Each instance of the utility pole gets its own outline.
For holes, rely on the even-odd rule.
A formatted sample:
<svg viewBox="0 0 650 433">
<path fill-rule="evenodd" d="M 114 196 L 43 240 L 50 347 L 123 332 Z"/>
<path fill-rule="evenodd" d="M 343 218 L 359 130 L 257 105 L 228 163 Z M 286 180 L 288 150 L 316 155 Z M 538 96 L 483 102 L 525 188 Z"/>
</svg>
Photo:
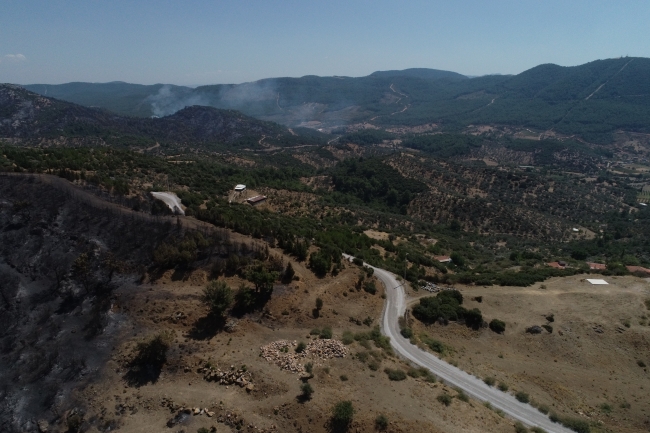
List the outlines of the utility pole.
<svg viewBox="0 0 650 433">
<path fill-rule="evenodd" d="M 404 276 L 404 284 L 406 284 L 406 274 L 408 259 L 408 253 L 406 253 L 405 259 Z"/>
</svg>

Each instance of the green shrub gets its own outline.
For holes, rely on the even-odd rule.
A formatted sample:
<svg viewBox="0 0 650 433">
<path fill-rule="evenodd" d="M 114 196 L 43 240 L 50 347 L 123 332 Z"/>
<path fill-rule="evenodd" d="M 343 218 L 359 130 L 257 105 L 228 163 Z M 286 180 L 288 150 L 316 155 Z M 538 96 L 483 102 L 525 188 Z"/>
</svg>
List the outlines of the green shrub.
<svg viewBox="0 0 650 433">
<path fill-rule="evenodd" d="M 445 393 L 442 394 L 437 397 L 437 399 L 438 401 L 446 406 L 450 406 L 452 402 L 452 398 L 449 394 Z"/>
<path fill-rule="evenodd" d="M 522 391 L 518 391 L 515 395 L 515 398 L 519 401 L 523 403 L 528 403 L 530 402 L 530 398 L 528 394 Z"/>
<path fill-rule="evenodd" d="M 319 335 L 319 338 L 322 339 L 331 339 L 333 335 L 332 330 L 331 328 L 327 327 L 326 327 L 322 329 Z"/>
<path fill-rule="evenodd" d="M 531 427 L 530 431 L 532 432 L 530 433 L 547 433 L 547 431 L 539 427 Z"/>
<path fill-rule="evenodd" d="M 607 403 L 604 403 L 600 405 L 599 408 L 602 412 L 608 414 L 612 412 L 612 406 Z"/>
<path fill-rule="evenodd" d="M 406 379 L 407 375 L 403 370 L 399 369 L 391 369 L 387 368 L 383 371 L 388 375 L 389 380 L 394 381 L 401 381 Z"/>
<path fill-rule="evenodd" d="M 461 389 L 456 389 L 457 393 L 456 398 L 464 402 L 469 402 L 469 396 Z"/>
<path fill-rule="evenodd" d="M 537 407 L 538 411 L 546 415 L 549 413 L 550 409 L 547 405 L 541 404 L 538 406 Z"/>
<path fill-rule="evenodd" d="M 309 382 L 306 382 L 301 385 L 300 386 L 300 390 L 301 394 L 300 395 L 303 399 L 307 400 L 311 400 L 311 397 L 314 392 L 314 389 Z"/>
<path fill-rule="evenodd" d="M 560 419 L 558 415 L 554 412 L 552 412 L 549 416 L 549 418 L 552 422 L 557 423 L 561 420 Z"/>
<path fill-rule="evenodd" d="M 377 289 L 375 283 L 371 281 L 366 281 L 363 285 L 363 290 L 372 295 L 374 295 L 377 293 Z"/>
<path fill-rule="evenodd" d="M 407 327 L 402 329 L 401 330 L 400 332 L 403 337 L 409 339 L 413 336 L 413 332 L 411 328 Z"/>
<path fill-rule="evenodd" d="M 380 364 L 378 361 L 374 360 L 373 360 L 368 363 L 368 367 L 373 371 L 378 371 L 379 367 L 380 369 Z"/>
<path fill-rule="evenodd" d="M 387 429 L 388 425 L 388 420 L 386 416 L 382 414 L 381 414 L 376 417 L 375 422 L 375 426 L 378 430 L 383 431 Z"/>
<path fill-rule="evenodd" d="M 515 430 L 516 433 L 527 433 L 529 430 L 520 422 L 516 422 L 514 426 Z"/>
<path fill-rule="evenodd" d="M 545 324 L 541 326 L 548 332 L 551 333 L 553 332 L 553 327 L 551 325 Z"/>
<path fill-rule="evenodd" d="M 308 374 L 312 374 L 313 372 L 313 363 L 309 362 L 310 363 L 305 364 L 305 370 Z"/>
<path fill-rule="evenodd" d="M 645 368 L 646 366 L 645 362 L 642 360 L 637 360 L 637 365 L 642 368 Z"/>
<path fill-rule="evenodd" d="M 204 289 L 200 300 L 210 309 L 210 313 L 215 317 L 222 317 L 228 308 L 232 305 L 234 298 L 231 288 L 223 281 L 211 281 Z"/>
<path fill-rule="evenodd" d="M 321 332 L 321 330 L 317 328 L 315 328 L 310 331 L 310 335 L 319 335 Z"/>
<path fill-rule="evenodd" d="M 342 337 L 342 343 L 346 345 L 352 344 L 354 341 L 354 337 L 351 331 L 344 331 Z"/>
<path fill-rule="evenodd" d="M 503 382 L 500 382 L 498 386 L 498 389 L 503 392 L 507 392 L 509 388 L 507 384 Z"/>
<path fill-rule="evenodd" d="M 506 326 L 505 322 L 502 321 L 497 319 L 493 319 L 489 324 L 489 328 L 494 332 L 500 334 L 504 332 L 505 332 Z"/>
<path fill-rule="evenodd" d="M 348 379 L 347 375 L 341 375 L 340 378 L 341 381 L 348 381 Z"/>
<path fill-rule="evenodd" d="M 335 431 L 337 429 L 345 431 L 348 428 L 352 421 L 355 411 L 351 401 L 339 401 L 332 409 L 332 415 L 331 420 L 332 426 Z"/>
<path fill-rule="evenodd" d="M 408 376 L 413 377 L 411 378 L 416 378 L 420 377 L 420 370 L 412 367 L 410 368 L 409 368 L 407 372 Z"/>
<path fill-rule="evenodd" d="M 296 354 L 297 353 L 302 353 L 306 348 L 306 344 L 302 341 L 298 343 L 295 349 Z"/>
<path fill-rule="evenodd" d="M 209 433 L 210 431 L 206 427 L 202 427 L 197 430 L 197 433 Z"/>
<path fill-rule="evenodd" d="M 559 422 L 566 427 L 578 433 L 590 433 L 591 431 L 590 426 L 588 422 L 584 420 L 576 418 L 562 417 Z"/>
<path fill-rule="evenodd" d="M 491 387 L 495 385 L 496 381 L 494 377 L 485 377 L 483 381 L 489 386 Z"/>
<path fill-rule="evenodd" d="M 323 307 L 323 301 L 320 297 L 318 298 L 317 298 L 315 302 L 316 308 L 317 310 L 321 310 Z"/>
</svg>

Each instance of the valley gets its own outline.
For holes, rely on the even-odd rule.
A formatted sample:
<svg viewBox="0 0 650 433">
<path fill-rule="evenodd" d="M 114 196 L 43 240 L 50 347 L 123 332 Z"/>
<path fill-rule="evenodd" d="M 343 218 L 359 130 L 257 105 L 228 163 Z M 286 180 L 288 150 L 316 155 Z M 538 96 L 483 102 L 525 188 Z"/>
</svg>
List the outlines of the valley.
<svg viewBox="0 0 650 433">
<path fill-rule="evenodd" d="M 268 79 L 253 83 L 199 87 L 141 86 L 124 83 L 16 86 L 0 84 L 0 286 L 1 296 L 0 420 L 9 432 L 375 432 L 643 432 L 650 424 L 645 396 L 650 358 L 650 213 L 645 202 L 650 184 L 650 142 L 643 100 L 626 100 L 630 88 L 643 92 L 647 59 L 623 57 L 570 68 L 544 64 L 516 76 L 467 77 L 444 71 L 417 69 L 377 72 L 366 77 L 314 77 Z M 606 280 L 607 285 L 590 285 L 593 278 Z"/>
</svg>

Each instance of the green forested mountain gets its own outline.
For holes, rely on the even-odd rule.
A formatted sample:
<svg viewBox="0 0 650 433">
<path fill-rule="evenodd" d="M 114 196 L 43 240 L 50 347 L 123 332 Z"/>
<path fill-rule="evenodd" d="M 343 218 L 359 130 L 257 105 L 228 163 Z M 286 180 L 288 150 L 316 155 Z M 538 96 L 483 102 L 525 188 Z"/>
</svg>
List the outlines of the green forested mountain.
<svg viewBox="0 0 650 433">
<path fill-rule="evenodd" d="M 586 140 L 603 143 L 611 140 L 611 133 L 619 129 L 640 132 L 650 132 L 650 58 L 619 58 L 596 61 L 575 67 L 565 67 L 549 64 L 538 66 L 514 76 L 493 75 L 469 79 L 453 72 L 424 69 L 409 69 L 402 71 L 380 71 L 365 77 L 325 77 L 277 78 L 236 85 L 214 85 L 191 88 L 164 85 L 140 86 L 123 83 L 92 84 L 74 83 L 57 86 L 30 85 L 28 89 L 85 105 L 99 106 L 132 116 L 168 115 L 187 105 L 205 105 L 228 109 L 237 109 L 249 115 L 291 126 L 334 127 L 366 120 L 379 126 L 437 123 L 448 129 L 457 129 L 472 124 L 499 124 L 548 130 L 567 135 L 577 135 Z"/>
</svg>

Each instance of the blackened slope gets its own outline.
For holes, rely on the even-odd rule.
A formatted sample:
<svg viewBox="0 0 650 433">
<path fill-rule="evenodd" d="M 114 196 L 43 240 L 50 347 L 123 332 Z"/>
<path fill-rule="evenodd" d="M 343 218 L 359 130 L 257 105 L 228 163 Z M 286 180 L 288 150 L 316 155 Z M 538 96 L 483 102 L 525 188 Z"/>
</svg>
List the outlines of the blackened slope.
<svg viewBox="0 0 650 433">
<path fill-rule="evenodd" d="M 2 176 L 0 180 L 0 423 L 2 432 L 38 431 L 34 423 L 41 419 L 55 421 L 57 409 L 63 412 L 73 406 L 72 391 L 97 378 L 97 374 L 103 367 L 127 318 L 121 312 L 107 313 L 112 303 L 116 303 L 113 294 L 120 289 L 137 290 L 137 268 L 150 265 L 154 245 L 176 233 L 176 227 L 121 215 L 106 209 L 101 209 L 76 200 L 69 193 L 31 178 Z M 73 271 L 75 260 L 84 252 L 89 258 L 88 272 L 82 277 Z M 106 266 L 108 257 L 125 263 L 127 273 L 111 272 Z"/>
</svg>

